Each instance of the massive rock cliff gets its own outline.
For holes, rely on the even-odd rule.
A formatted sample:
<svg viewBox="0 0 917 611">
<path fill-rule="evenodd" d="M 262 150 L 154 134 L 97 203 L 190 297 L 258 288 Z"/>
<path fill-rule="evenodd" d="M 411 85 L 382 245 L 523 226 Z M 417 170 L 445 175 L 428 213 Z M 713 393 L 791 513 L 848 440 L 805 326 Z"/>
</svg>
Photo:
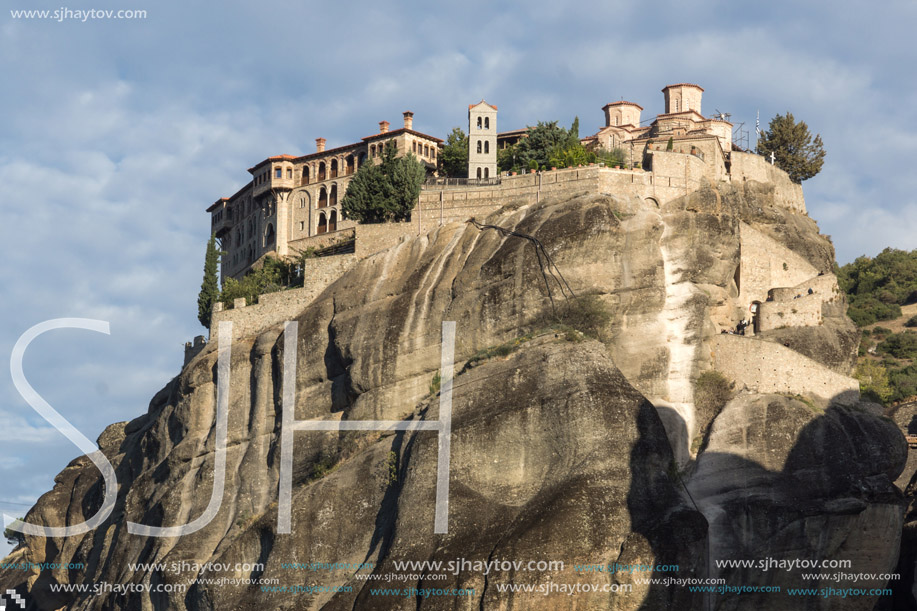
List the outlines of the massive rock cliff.
<svg viewBox="0 0 917 611">
<path fill-rule="evenodd" d="M 162 527 L 189 523 L 205 513 L 210 501 L 218 443 L 217 411 L 218 352 L 216 339 L 152 400 L 147 415 L 109 427 L 98 441 L 121 482 L 115 510 L 102 527 L 80 537 L 29 538 L 12 558 L 34 562 L 83 563 L 83 569 L 0 573 L 0 585 L 24 593 L 35 609 L 579 609 L 756 608 L 871 609 L 877 598 L 693 592 L 684 582 L 649 584 L 643 578 L 723 578 L 730 587 L 844 585 L 801 576 L 799 571 L 724 569 L 717 561 L 740 559 L 852 560 L 852 572 L 891 572 L 897 560 L 903 509 L 902 495 L 892 483 L 903 469 L 907 449 L 898 429 L 844 391 L 856 340 L 840 299 L 823 295 L 819 325 L 764 329 L 729 352 L 718 343 L 722 333 L 747 317 L 750 300 L 765 301 L 768 288 L 793 287 L 831 268 L 834 251 L 810 218 L 776 204 L 772 186 L 751 182 L 709 185 L 659 208 L 649 201 L 594 192 L 501 209 L 485 221 L 538 240 L 454 223 L 362 260 L 297 315 L 296 370 L 285 373 L 286 337 L 281 323 L 234 341 L 231 348 L 225 492 L 213 520 L 192 534 L 160 538 L 130 534 L 127 521 Z M 284 379 L 295 375 L 295 421 L 438 421 L 443 320 L 456 322 L 447 533 L 434 533 L 439 435 L 436 431 L 296 431 L 293 444 L 291 534 L 278 529 Z M 87 458 L 69 464 L 26 519 L 51 526 L 80 522 L 100 508 L 104 484 Z M 731 366 L 732 399 L 718 411 L 695 407 L 695 380 L 721 362 Z M 456 561 L 481 562 L 505 560 L 536 564 L 488 571 L 470 564 L 456 571 L 401 567 L 400 561 Z M 153 591 L 103 594 L 52 592 L 52 584 L 148 584 Z M 817 392 L 796 386 L 774 393 L 782 367 L 805 366 L 819 382 Z M 208 577 L 266 580 L 301 592 L 205 581 Z M 557 315 L 573 325 L 605 320 L 593 310 L 610 313 L 609 323 L 583 334 L 557 323 Z M 655 573 L 604 571 L 613 563 L 655 565 Z M 295 570 L 291 563 L 340 563 L 336 570 Z M 469 596 L 424 594 L 431 588 L 474 590 Z M 234 568 L 202 575 L 207 561 Z M 566 282 L 580 300 L 564 298 L 558 281 Z M 377 593 L 379 588 L 417 588 L 399 595 Z M 163 563 L 157 569 L 131 570 L 134 563 Z M 562 560 L 565 569 L 538 564 Z"/>
</svg>

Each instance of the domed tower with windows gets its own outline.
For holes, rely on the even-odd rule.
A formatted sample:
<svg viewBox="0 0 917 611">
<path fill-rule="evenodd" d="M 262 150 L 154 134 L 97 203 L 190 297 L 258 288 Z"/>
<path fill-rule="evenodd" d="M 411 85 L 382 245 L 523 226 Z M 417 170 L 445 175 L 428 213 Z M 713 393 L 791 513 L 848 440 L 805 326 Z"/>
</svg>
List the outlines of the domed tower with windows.
<svg viewBox="0 0 917 611">
<path fill-rule="evenodd" d="M 469 105 L 469 140 L 468 179 L 492 178 L 497 176 L 497 107 L 487 103 L 482 99 L 479 103 Z"/>
</svg>

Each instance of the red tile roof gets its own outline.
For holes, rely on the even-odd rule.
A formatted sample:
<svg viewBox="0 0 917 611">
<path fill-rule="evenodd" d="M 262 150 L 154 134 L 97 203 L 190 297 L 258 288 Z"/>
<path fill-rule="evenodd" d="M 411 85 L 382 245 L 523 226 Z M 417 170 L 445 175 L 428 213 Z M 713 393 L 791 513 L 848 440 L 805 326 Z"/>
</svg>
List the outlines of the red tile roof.
<svg viewBox="0 0 917 611">
<path fill-rule="evenodd" d="M 488 103 L 487 104 L 483 98 L 482 99 L 479 103 L 475 104 L 469 104 L 469 110 L 470 110 L 476 106 L 481 105 L 479 104 L 484 104 L 494 109 L 495 110 L 497 110 L 497 106 Z"/>
</svg>

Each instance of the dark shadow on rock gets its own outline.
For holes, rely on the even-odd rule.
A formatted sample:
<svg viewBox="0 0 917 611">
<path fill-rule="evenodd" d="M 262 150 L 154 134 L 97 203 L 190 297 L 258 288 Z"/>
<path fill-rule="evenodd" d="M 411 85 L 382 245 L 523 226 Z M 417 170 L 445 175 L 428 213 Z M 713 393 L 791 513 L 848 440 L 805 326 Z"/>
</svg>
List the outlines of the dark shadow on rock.
<svg viewBox="0 0 917 611">
<path fill-rule="evenodd" d="M 710 449 L 699 456 L 687 487 L 710 523 L 711 578 L 723 578 L 729 586 L 780 586 L 781 593 L 714 594 L 708 604 L 718 611 L 749 609 L 873 609 L 908 609 L 874 597 L 788 596 L 789 588 L 895 588 L 895 583 L 836 578 L 837 569 L 826 572 L 824 578 L 803 578 L 804 569 L 750 567 L 717 569 L 715 562 L 733 560 L 778 561 L 823 560 L 852 560 L 852 565 L 842 573 L 891 573 L 899 534 L 895 525 L 901 515 L 903 498 L 893 483 L 905 461 L 904 441 L 893 424 L 860 406 L 849 406 L 849 396 L 840 397 L 846 404 L 833 404 L 812 420 L 805 411 L 813 408 L 793 399 L 772 395 L 762 421 L 745 419 L 742 430 L 725 428 L 713 436 Z M 745 434 L 746 457 L 716 449 L 726 442 L 733 442 Z M 794 409 L 796 417 L 809 419 L 795 435 L 790 437 Z M 780 462 L 785 455 L 780 470 L 769 469 L 756 460 Z M 779 448 L 783 438 L 791 447 Z"/>
<path fill-rule="evenodd" d="M 667 432 L 671 429 L 675 435 L 687 436 L 685 424 L 675 410 L 666 407 L 656 408 L 646 400 L 638 409 L 636 421 L 639 437 L 630 452 L 631 484 L 627 499 L 632 534 L 624 544 L 617 560 L 619 564 L 679 565 L 677 574 L 654 572 L 650 576 L 657 579 L 694 577 L 701 578 L 706 576 L 706 546 L 707 524 L 702 514 L 694 508 L 680 481 L 678 466 L 668 440 Z M 661 585 L 651 585 L 639 609 L 646 611 L 661 609 L 701 609 L 702 596 L 691 592 L 686 588 L 674 588 Z"/>
</svg>

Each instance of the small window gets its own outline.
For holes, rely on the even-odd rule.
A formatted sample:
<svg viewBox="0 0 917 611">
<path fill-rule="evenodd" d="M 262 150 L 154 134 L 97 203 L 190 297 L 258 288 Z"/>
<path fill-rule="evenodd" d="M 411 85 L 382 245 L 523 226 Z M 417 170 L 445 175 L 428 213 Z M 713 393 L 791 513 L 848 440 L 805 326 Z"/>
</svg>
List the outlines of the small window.
<svg viewBox="0 0 917 611">
<path fill-rule="evenodd" d="M 489 168 L 485 167 L 484 170 L 484 178 L 489 178 Z"/>
<path fill-rule="evenodd" d="M 300 231 L 304 231 L 305 227 L 305 223 L 304 221 L 300 221 L 299 224 L 299 229 Z"/>
<path fill-rule="evenodd" d="M 485 154 L 489 153 L 489 141 L 485 141 L 484 144 L 484 152 Z"/>
<path fill-rule="evenodd" d="M 482 119 L 483 118 L 479 117 L 477 119 L 477 127 L 479 130 L 482 126 Z"/>
<path fill-rule="evenodd" d="M 477 143 L 476 150 L 477 148 L 477 153 L 482 153 L 482 141 L 478 140 Z"/>
<path fill-rule="evenodd" d="M 412 148 L 414 153 L 417 153 L 417 143 L 416 141 L 412 143 Z"/>
<path fill-rule="evenodd" d="M 476 172 L 478 180 L 479 179 L 482 177 L 482 169 L 479 167 Z"/>
<path fill-rule="evenodd" d="M 288 168 L 287 171 L 287 177 L 288 179 L 292 179 L 293 177 L 293 172 L 292 168 Z"/>
<path fill-rule="evenodd" d="M 489 118 L 485 118 L 484 121 L 484 129 L 489 129 Z"/>
<path fill-rule="evenodd" d="M 275 178 L 279 179 L 282 178 L 282 168 L 278 167 L 279 168 L 275 168 Z"/>
</svg>

